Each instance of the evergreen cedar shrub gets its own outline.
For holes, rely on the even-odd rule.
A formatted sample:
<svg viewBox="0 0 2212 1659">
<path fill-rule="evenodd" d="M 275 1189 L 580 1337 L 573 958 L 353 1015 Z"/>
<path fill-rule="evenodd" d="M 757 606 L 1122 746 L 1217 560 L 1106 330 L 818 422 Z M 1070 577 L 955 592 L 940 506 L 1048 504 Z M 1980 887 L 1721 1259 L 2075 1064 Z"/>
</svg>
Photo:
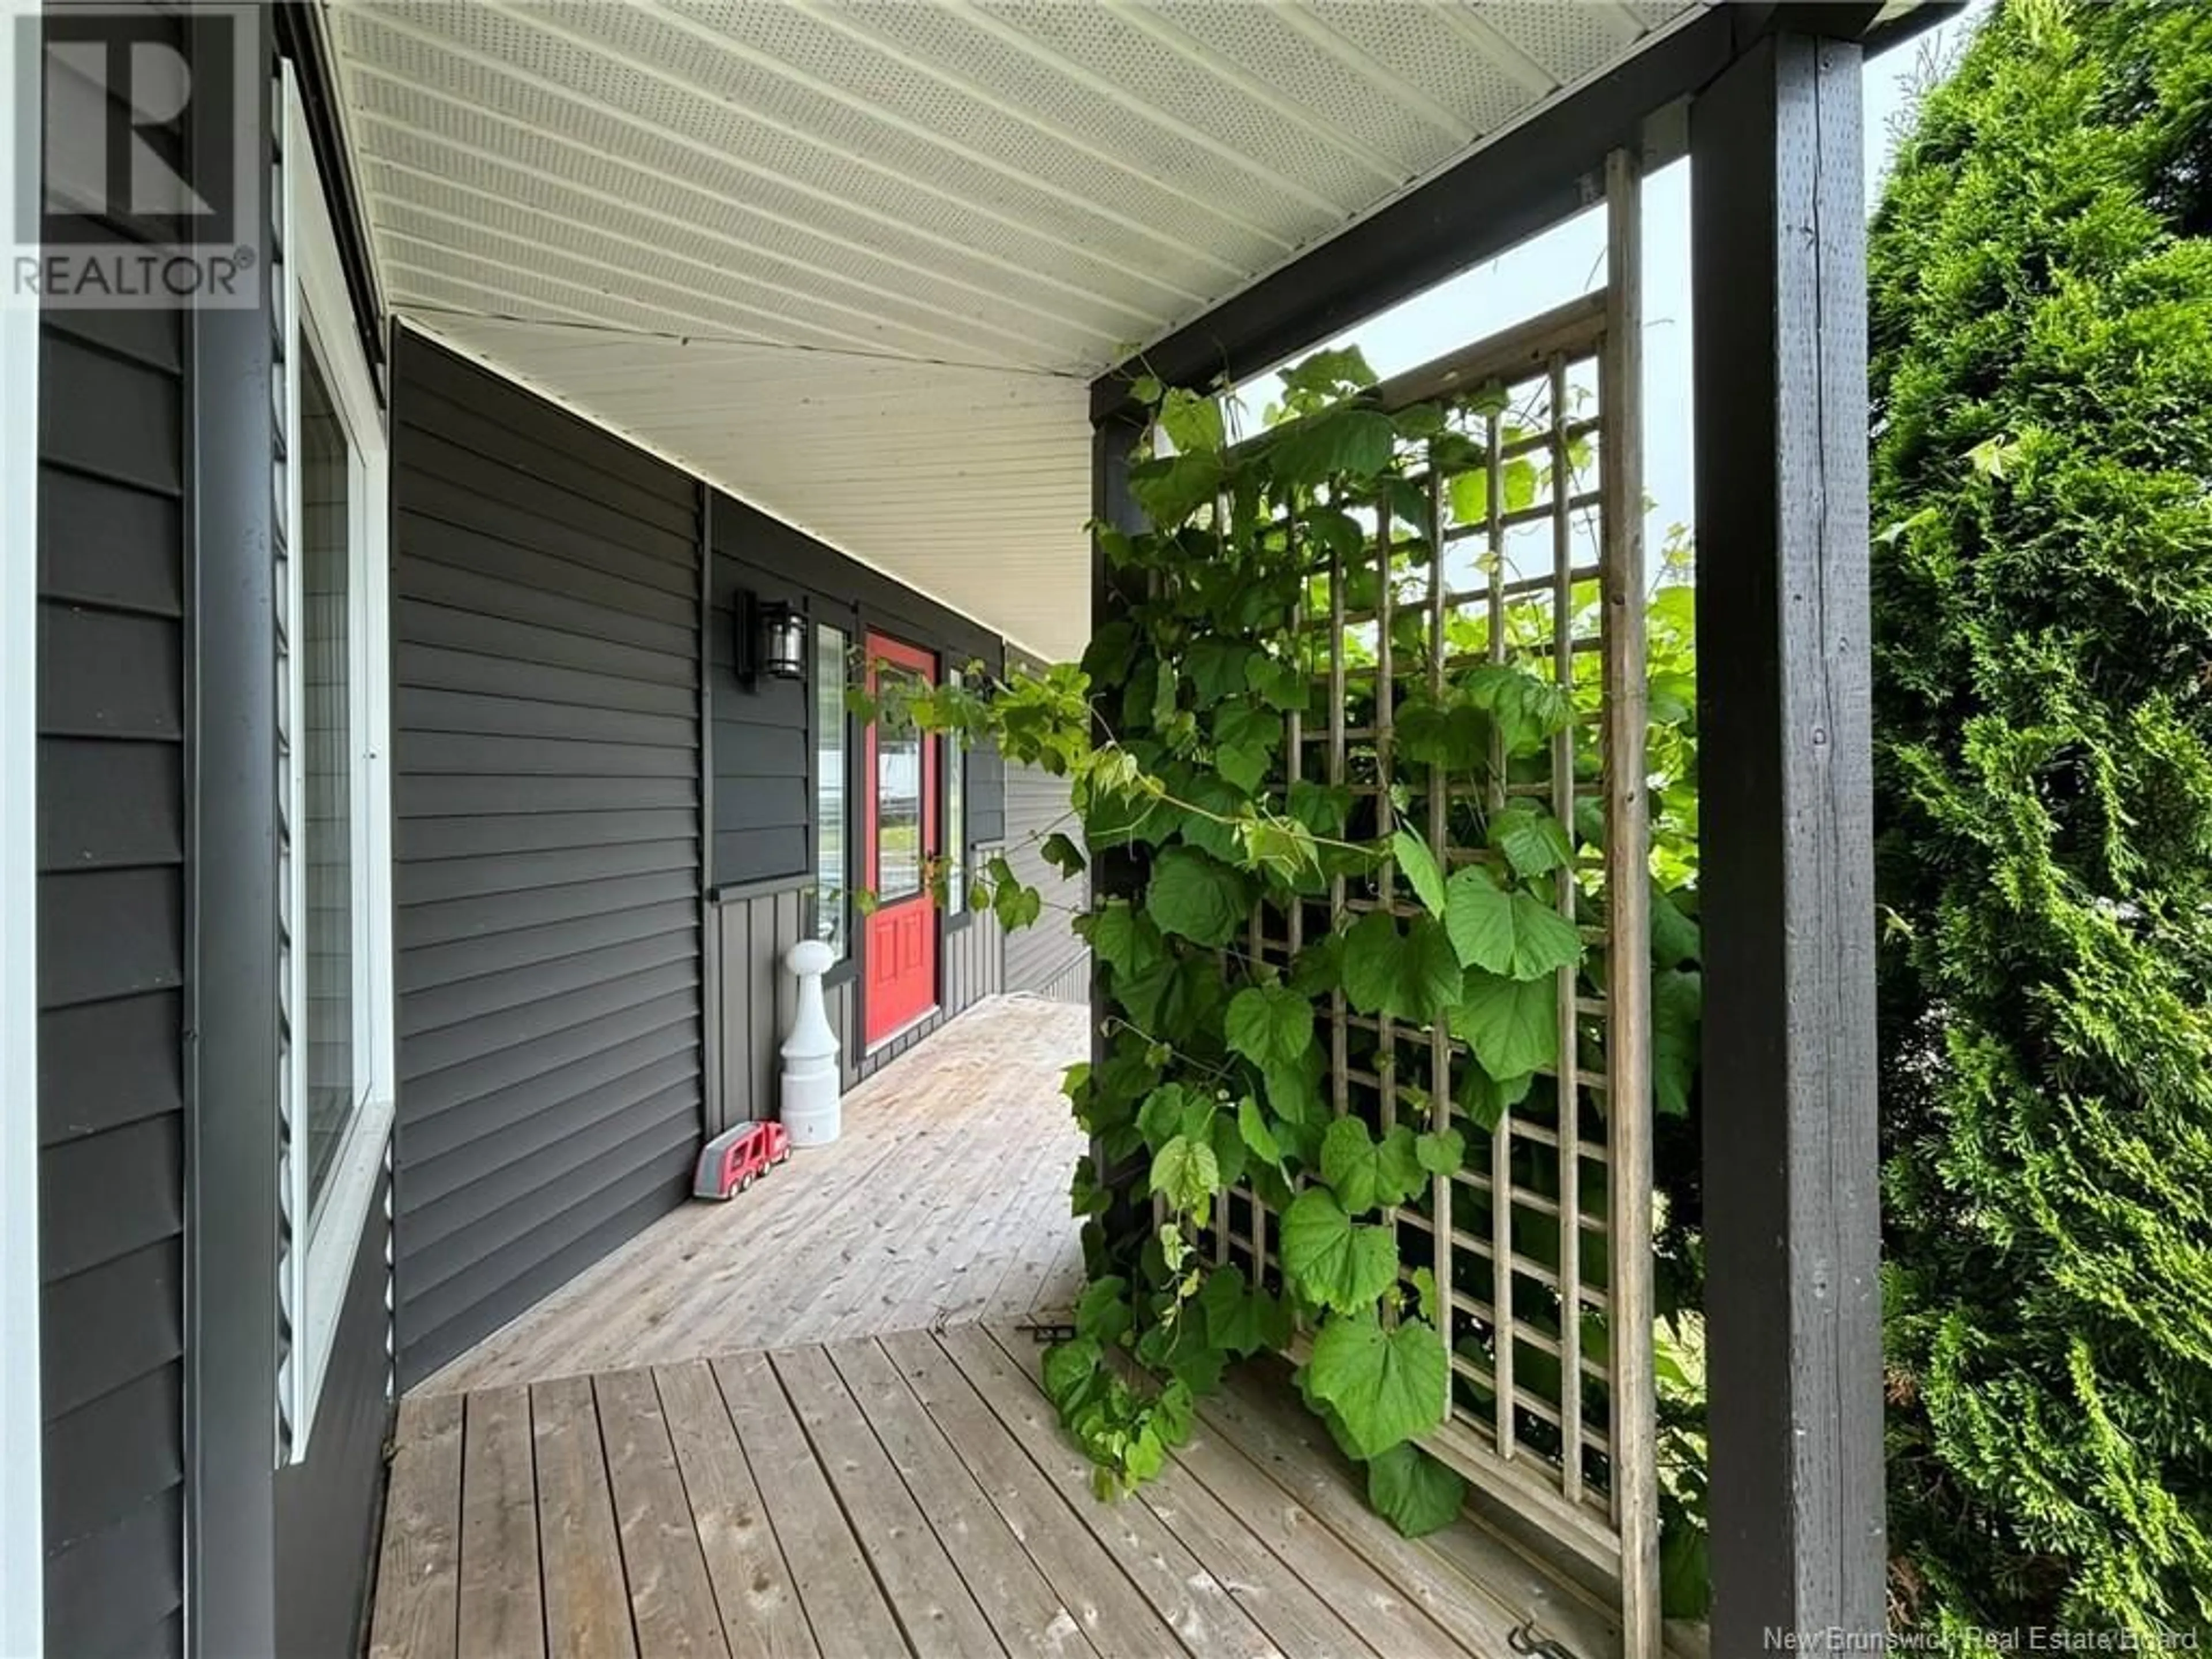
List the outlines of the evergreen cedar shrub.
<svg viewBox="0 0 2212 1659">
<path fill-rule="evenodd" d="M 2140 1632 L 2212 1631 L 2212 6 L 2015 0 L 1985 26 L 1904 143 L 1870 244 L 1879 893 L 1881 897 L 1892 1585 L 1895 1619 L 1923 1630 L 2128 1627 Z"/>
</svg>

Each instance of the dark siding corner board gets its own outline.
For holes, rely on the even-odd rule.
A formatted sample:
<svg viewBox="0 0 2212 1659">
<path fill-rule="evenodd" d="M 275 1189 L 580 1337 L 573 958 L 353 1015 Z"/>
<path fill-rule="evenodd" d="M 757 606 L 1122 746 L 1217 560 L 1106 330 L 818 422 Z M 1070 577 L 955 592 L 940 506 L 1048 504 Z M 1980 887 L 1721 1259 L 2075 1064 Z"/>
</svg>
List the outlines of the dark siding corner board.
<svg viewBox="0 0 2212 1659">
<path fill-rule="evenodd" d="M 395 1150 L 395 1292 L 401 1386 L 428 1374 L 679 1200 L 702 1122 L 701 491 L 685 475 L 416 336 L 402 333 L 394 346 L 394 710 L 400 1093 Z"/>
<path fill-rule="evenodd" d="M 173 311 L 137 313 L 50 313 L 43 320 L 40 385 L 38 880 L 39 1075 L 46 1646 L 51 1654 L 179 1654 L 183 1647 L 184 1132 L 185 718 L 185 319 Z"/>
</svg>

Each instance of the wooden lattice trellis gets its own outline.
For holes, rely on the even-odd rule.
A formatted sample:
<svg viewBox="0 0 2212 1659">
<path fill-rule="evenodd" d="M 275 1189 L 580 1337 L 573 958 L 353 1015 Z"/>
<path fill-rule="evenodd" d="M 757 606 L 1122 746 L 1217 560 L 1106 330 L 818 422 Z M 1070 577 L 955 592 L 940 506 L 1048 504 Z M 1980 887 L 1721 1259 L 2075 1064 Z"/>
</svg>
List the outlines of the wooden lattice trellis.
<svg viewBox="0 0 2212 1659">
<path fill-rule="evenodd" d="M 1486 1130 L 1457 1103 L 1469 1052 L 1448 1030 L 1358 1015 L 1336 990 L 1326 1006 L 1327 1085 L 1333 1111 L 1360 1114 L 1374 1131 L 1461 1129 L 1468 1146 L 1463 1166 L 1383 1218 L 1396 1231 L 1403 1273 L 1432 1272 L 1452 1369 L 1443 1425 L 1423 1443 L 1486 1494 L 1571 1547 L 1620 1584 L 1624 1654 L 1651 1659 L 1660 1651 L 1651 1281 L 1647 842 L 1637 178 L 1630 160 L 1617 155 L 1607 168 L 1608 268 L 1607 287 L 1381 387 L 1382 410 L 1436 403 L 1485 459 L 1486 516 L 1456 523 L 1447 510 L 1449 478 L 1425 464 L 1411 474 L 1427 520 L 1407 525 L 1403 504 L 1356 503 L 1370 530 L 1365 558 L 1316 557 L 1304 625 L 1320 712 L 1287 716 L 1286 775 L 1342 787 L 1380 823 L 1379 799 L 1394 793 L 1401 821 L 1422 827 L 1442 870 L 1496 857 L 1469 828 L 1520 794 L 1545 804 L 1573 840 L 1575 879 L 1557 882 L 1559 909 L 1586 938 L 1586 963 L 1556 975 L 1559 1063 Z M 1479 783 L 1394 754 L 1394 710 L 1413 696 L 1439 699 L 1450 672 L 1508 659 L 1546 669 L 1575 702 L 1577 720 L 1553 739 L 1540 776 L 1510 775 L 1501 751 Z M 1372 884 L 1334 877 L 1326 898 L 1255 912 L 1246 947 L 1254 961 L 1287 964 L 1312 938 L 1376 908 L 1417 915 L 1418 902 L 1388 866 Z M 1279 1287 L 1273 1215 L 1248 1188 L 1219 1195 L 1210 1242 L 1215 1260 Z M 1401 660 L 1408 611 L 1423 647 Z"/>
</svg>

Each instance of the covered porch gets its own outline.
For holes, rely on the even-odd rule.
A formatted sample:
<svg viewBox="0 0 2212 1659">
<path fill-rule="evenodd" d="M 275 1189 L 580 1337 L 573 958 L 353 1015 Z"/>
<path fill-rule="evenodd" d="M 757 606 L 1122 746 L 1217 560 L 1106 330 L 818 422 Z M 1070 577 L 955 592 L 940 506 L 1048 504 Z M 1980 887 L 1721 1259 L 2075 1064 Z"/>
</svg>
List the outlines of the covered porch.
<svg viewBox="0 0 2212 1659">
<path fill-rule="evenodd" d="M 1579 434 L 1565 412 L 1570 368 L 1602 357 L 1608 611 L 1643 593 L 1639 179 L 1686 159 L 1692 212 L 1705 815 L 1711 1535 L 1717 1650 L 1744 1651 L 1758 1631 L 1878 1629 L 1882 1619 L 1870 981 L 1863 905 L 1867 848 L 1862 269 L 1856 175 L 1858 57 L 1911 6 L 1403 8 L 1404 33 L 1366 33 L 1382 8 L 655 8 L 650 11 L 396 4 L 339 9 L 331 42 L 376 270 L 406 325 L 400 351 L 448 354 L 580 416 L 701 487 L 692 507 L 659 502 L 704 553 L 678 624 L 696 639 L 696 833 L 713 914 L 698 975 L 706 1127 L 766 1114 L 774 951 L 830 906 L 856 910 L 881 851 L 823 850 L 823 824 L 861 801 L 915 805 L 917 846 L 933 852 L 934 781 L 893 790 L 834 691 L 854 649 L 878 658 L 898 604 L 953 618 L 933 655 L 949 677 L 976 624 L 986 666 L 1067 656 L 1133 607 L 1080 526 L 1136 527 L 1146 382 L 1204 392 L 1262 379 L 1293 356 L 1603 201 L 1603 282 L 1477 342 L 1480 380 L 1543 374 L 1563 456 Z M 1058 1174 L 1078 1148 L 1047 1072 L 1079 1056 L 1073 1042 L 1036 1071 L 956 1060 L 949 1028 L 848 1103 L 855 1120 L 896 1098 L 986 1114 L 966 1135 L 887 1109 L 880 1141 L 856 1125 L 843 1178 L 785 1195 L 773 1180 L 748 1212 L 682 1212 L 595 1260 L 641 1206 L 470 1302 L 467 1336 L 519 1308 L 404 1401 L 376 1597 L 376 1650 L 1503 1653 L 1531 1621 L 1567 1652 L 1655 1658 L 1662 1623 L 1647 1241 L 1650 1174 L 1641 969 L 1629 951 L 1604 1005 L 1619 1012 L 1620 1069 L 1589 1074 L 1626 1108 L 1607 1112 L 1618 1273 L 1604 1287 L 1526 1268 L 1516 1245 L 1511 1154 L 1544 1133 L 1492 1126 L 1497 1163 L 1436 1175 L 1429 1235 L 1447 1320 L 1504 1328 L 1494 1442 L 1435 1443 L 1475 1482 L 1470 1514 L 1418 1545 L 1373 1516 L 1325 1435 L 1299 1416 L 1278 1360 L 1243 1371 L 1158 1482 L 1116 1510 L 1099 1504 L 1035 1384 L 1024 1329 L 1081 1288 Z M 810 689 L 717 657 L 747 656 L 757 603 L 788 611 L 815 562 L 843 559 L 849 607 L 816 638 Z M 1516 1277 L 1555 1291 L 1565 1406 L 1514 1391 Z M 1642 663 L 1607 657 L 1605 753 L 1643 743 Z M 1371 1076 L 1347 1060 L 1340 1001 L 1331 1081 L 1398 1108 L 1388 1017 Z M 1644 785 L 1607 762 L 1628 916 Z M 1586 1407 L 1596 1430 L 1533 1482 L 1516 1436 L 1548 1406 L 1568 1447 Z M 428 1324 L 408 1275 L 410 1123 L 402 1105 L 398 1322 Z M 1346 746 L 1382 733 L 1341 694 L 1326 730 L 1334 784 Z M 956 864 L 1023 839 L 1011 823 L 943 828 Z M 416 1285 L 476 1273 L 418 1223 Z M 1261 1221 L 1218 1229 L 1255 1284 L 1272 1262 Z M 1480 1237 L 1462 1250 L 1462 1188 L 1494 1182 Z M 1138 866 L 1113 855 L 1091 866 L 1098 894 L 1127 897 Z M 734 973 L 732 902 L 769 907 Z M 1486 1249 L 1489 1315 L 1449 1277 Z M 945 945 L 947 1016 L 981 984 Z M 1585 1310 L 1608 1319 L 1609 1356 L 1577 1356 Z M 900 1034 L 848 1026 L 856 1067 Z M 1429 78 L 1429 66 L 1468 66 L 1472 82 Z"/>
<path fill-rule="evenodd" d="M 1082 1141 L 1058 1091 L 1061 1073 L 1089 1051 L 1085 1008 L 1015 994 L 981 1001 L 861 1083 L 843 1099 L 844 1133 L 829 1146 L 807 1149 L 726 1203 L 691 1202 L 658 1220 L 576 1279 L 425 1379 L 415 1395 L 448 1395 L 770 1348 L 830 1343 L 895 1332 L 1064 1317 L 1081 1288 L 1082 1259 L 1066 1183 Z"/>
</svg>

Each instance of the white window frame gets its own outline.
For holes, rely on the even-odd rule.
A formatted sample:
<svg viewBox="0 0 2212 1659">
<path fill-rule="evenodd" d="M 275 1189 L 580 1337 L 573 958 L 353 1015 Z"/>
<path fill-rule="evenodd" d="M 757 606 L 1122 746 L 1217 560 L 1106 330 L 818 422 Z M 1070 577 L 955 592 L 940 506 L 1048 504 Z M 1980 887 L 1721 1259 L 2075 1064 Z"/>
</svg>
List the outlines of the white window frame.
<svg viewBox="0 0 2212 1659">
<path fill-rule="evenodd" d="M 289 64 L 285 73 L 284 224 L 287 426 L 295 446 L 287 463 L 289 592 L 286 611 L 295 631 L 304 629 L 303 478 L 298 445 L 301 368 L 311 349 L 349 438 L 349 707 L 358 738 L 349 793 L 352 829 L 355 1107 L 319 1200 L 311 1201 L 307 1139 L 308 1072 L 304 1049 L 307 983 L 306 860 L 301 845 L 307 744 L 300 730 L 291 741 L 289 795 L 295 816 L 289 897 L 294 930 L 289 963 L 293 1053 L 285 1076 L 293 1152 L 283 1168 L 294 1234 L 286 1262 L 293 1344 L 283 1382 L 291 1392 L 288 1461 L 304 1462 L 337 1325 L 384 1168 L 394 1112 L 395 1065 L 392 922 L 387 486 L 389 459 L 383 412 L 355 326 L 351 300 L 303 108 Z M 288 708 L 295 725 L 306 718 L 305 655 L 296 639 L 288 658 Z"/>
<path fill-rule="evenodd" d="M 38 568 L 37 516 L 39 307 L 21 302 L 0 307 L 0 797 L 17 806 L 0 818 L 0 1652 L 34 1659 L 44 1651 L 44 1582 L 36 981 L 37 896 L 35 847 Z M 28 105 L 0 122 L 0 179 L 18 179 L 16 134 L 40 132 L 40 76 L 25 76 L 16 57 L 22 19 L 36 15 L 34 0 L 0 0 L 0 83 Z"/>
<path fill-rule="evenodd" d="M 823 910 L 833 902 L 836 908 L 836 939 L 831 942 L 838 965 L 851 959 L 856 849 L 854 834 L 855 817 L 850 784 L 853 770 L 853 726 L 845 712 L 844 698 L 850 684 L 851 629 L 837 620 L 809 618 L 809 656 L 813 673 L 808 684 L 812 799 L 809 805 L 813 843 L 809 854 L 815 912 L 812 937 L 819 939 Z M 842 868 L 834 897 L 823 892 L 821 880 L 821 842 L 827 826 L 824 782 L 821 771 L 823 741 L 822 697 L 827 674 L 836 675 L 840 775 L 836 781 Z M 825 660 L 824 634 L 833 634 L 840 643 L 832 660 Z"/>
</svg>

